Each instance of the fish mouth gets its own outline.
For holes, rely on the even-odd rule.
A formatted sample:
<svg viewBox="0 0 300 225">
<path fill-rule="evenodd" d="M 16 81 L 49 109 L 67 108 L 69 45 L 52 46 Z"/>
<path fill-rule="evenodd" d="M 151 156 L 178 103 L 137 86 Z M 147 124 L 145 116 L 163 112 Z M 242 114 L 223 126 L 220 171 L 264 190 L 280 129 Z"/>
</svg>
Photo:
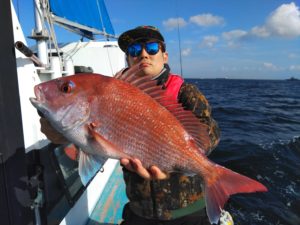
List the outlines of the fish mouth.
<svg viewBox="0 0 300 225">
<path fill-rule="evenodd" d="M 44 117 L 49 113 L 47 109 L 43 106 L 43 102 L 38 100 L 37 98 L 31 97 L 29 99 L 31 103 L 37 110 L 40 117 Z"/>
<path fill-rule="evenodd" d="M 46 97 L 43 92 L 41 87 L 38 84 L 34 89 L 35 97 L 30 97 L 29 99 L 32 105 L 37 109 L 40 116 L 46 118 L 51 123 L 53 127 L 64 132 L 71 130 L 81 125 L 86 122 L 89 118 L 90 114 L 89 103 L 76 102 L 76 104 L 71 103 L 67 103 L 61 108 L 53 105 L 47 101 Z M 79 114 L 83 116 L 80 117 L 76 116 Z"/>
<path fill-rule="evenodd" d="M 43 116 L 46 114 L 48 114 L 48 110 L 46 108 L 44 102 L 45 104 L 45 98 L 40 89 L 39 86 L 35 86 L 34 91 L 34 93 L 36 97 L 30 97 L 29 99 L 31 103 L 39 112 L 43 114 Z"/>
<path fill-rule="evenodd" d="M 46 107 L 44 103 L 45 101 L 42 100 L 38 98 L 31 97 L 30 99 L 29 99 L 34 107 L 38 110 L 39 114 L 43 114 L 41 116 L 46 118 L 50 121 L 54 128 L 55 127 L 56 127 L 63 132 L 66 132 L 75 128 L 81 125 L 86 122 L 89 118 L 90 114 L 90 110 L 86 110 L 82 118 L 78 119 L 76 119 L 70 123 L 68 123 L 68 115 L 73 113 L 72 112 L 76 106 L 71 105 L 67 105 L 64 109 L 64 113 L 60 114 L 62 115 L 56 119 L 53 118 L 50 114 L 51 114 L 49 110 Z M 49 118 L 51 117 L 52 119 Z"/>
<path fill-rule="evenodd" d="M 41 106 L 40 105 L 43 103 L 41 101 L 34 97 L 30 97 L 29 99 L 33 106 L 37 108 Z"/>
</svg>

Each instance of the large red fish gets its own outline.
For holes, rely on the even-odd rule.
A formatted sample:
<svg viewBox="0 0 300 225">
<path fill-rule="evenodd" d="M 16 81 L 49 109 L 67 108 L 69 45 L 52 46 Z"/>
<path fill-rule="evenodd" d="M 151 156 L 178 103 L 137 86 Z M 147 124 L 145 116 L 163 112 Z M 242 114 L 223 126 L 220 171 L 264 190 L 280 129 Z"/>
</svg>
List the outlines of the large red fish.
<svg viewBox="0 0 300 225">
<path fill-rule="evenodd" d="M 166 96 L 163 90 L 147 77 L 137 78 L 134 74 L 134 68 L 127 76 L 123 75 L 113 78 L 95 74 L 83 74 L 64 77 L 40 84 L 35 87 L 36 98 L 30 98 L 33 105 L 45 115 L 55 129 L 64 135 L 68 140 L 81 148 L 79 163 L 80 174 L 84 183 L 88 181 L 87 177 L 94 173 L 95 168 L 99 169 L 99 162 L 103 156 L 113 158 L 139 158 L 145 167 L 156 165 L 164 171 L 180 171 L 191 174 L 199 174 L 203 179 L 203 184 L 205 195 L 207 213 L 211 223 L 217 223 L 223 207 L 230 195 L 237 193 L 246 193 L 260 191 L 267 191 L 266 187 L 260 183 L 214 163 L 206 157 L 205 153 L 209 147 L 209 137 L 206 125 L 199 122 L 190 111 L 183 110 L 181 106 Z"/>
</svg>

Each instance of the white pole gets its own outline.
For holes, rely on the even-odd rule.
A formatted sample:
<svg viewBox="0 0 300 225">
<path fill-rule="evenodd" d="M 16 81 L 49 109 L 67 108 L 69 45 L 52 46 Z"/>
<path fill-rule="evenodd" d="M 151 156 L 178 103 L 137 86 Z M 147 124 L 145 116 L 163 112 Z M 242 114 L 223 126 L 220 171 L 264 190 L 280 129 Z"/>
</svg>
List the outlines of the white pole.
<svg viewBox="0 0 300 225">
<path fill-rule="evenodd" d="M 43 36 L 45 33 L 44 29 L 43 31 L 42 17 L 42 13 L 40 0 L 34 0 L 35 10 L 35 33 L 37 36 L 39 35 Z M 48 61 L 47 44 L 45 38 L 41 37 L 41 39 L 37 39 L 38 56 L 40 60 L 44 65 L 48 65 Z"/>
<path fill-rule="evenodd" d="M 71 59 L 67 59 L 69 60 L 64 60 L 64 69 L 66 73 L 65 75 L 71 75 L 75 73 L 74 68 L 74 67 L 73 63 Z"/>
<path fill-rule="evenodd" d="M 55 56 L 52 56 L 51 59 L 51 71 L 52 71 L 51 75 L 51 79 L 53 79 L 58 78 L 62 76 L 61 70 L 59 57 Z"/>
</svg>

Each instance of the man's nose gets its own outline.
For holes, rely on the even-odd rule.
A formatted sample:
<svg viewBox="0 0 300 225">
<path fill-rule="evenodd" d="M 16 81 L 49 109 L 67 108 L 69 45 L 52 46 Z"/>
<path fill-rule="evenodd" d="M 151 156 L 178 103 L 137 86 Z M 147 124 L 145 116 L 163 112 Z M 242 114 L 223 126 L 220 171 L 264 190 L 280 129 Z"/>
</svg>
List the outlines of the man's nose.
<svg viewBox="0 0 300 225">
<path fill-rule="evenodd" d="M 146 58 L 150 56 L 149 55 L 143 46 L 140 56 L 141 58 L 145 58 L 146 56 Z"/>
</svg>

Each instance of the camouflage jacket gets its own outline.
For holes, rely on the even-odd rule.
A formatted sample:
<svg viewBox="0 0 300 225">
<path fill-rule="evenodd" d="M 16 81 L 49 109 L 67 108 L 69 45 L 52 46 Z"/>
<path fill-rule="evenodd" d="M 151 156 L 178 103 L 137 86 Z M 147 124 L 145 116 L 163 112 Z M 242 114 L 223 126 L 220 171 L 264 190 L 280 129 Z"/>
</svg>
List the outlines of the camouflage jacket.
<svg viewBox="0 0 300 225">
<path fill-rule="evenodd" d="M 177 218 L 182 216 L 187 215 L 204 208 L 205 206 L 202 189 L 201 190 L 202 180 L 200 176 L 189 176 L 176 172 L 171 173 L 169 178 L 164 180 L 145 180 L 138 175 L 123 168 L 126 187 L 126 193 L 129 200 L 129 206 L 132 212 L 142 217 L 151 219 L 168 220 Z M 179 102 L 181 102 L 184 108 L 192 111 L 200 121 L 206 123 L 210 128 L 211 148 L 209 152 L 216 147 L 219 141 L 220 133 L 218 126 L 214 119 L 211 116 L 211 109 L 205 97 L 194 84 L 183 83 L 179 90 L 178 97 Z M 164 80 L 161 81 L 163 85 Z"/>
</svg>

